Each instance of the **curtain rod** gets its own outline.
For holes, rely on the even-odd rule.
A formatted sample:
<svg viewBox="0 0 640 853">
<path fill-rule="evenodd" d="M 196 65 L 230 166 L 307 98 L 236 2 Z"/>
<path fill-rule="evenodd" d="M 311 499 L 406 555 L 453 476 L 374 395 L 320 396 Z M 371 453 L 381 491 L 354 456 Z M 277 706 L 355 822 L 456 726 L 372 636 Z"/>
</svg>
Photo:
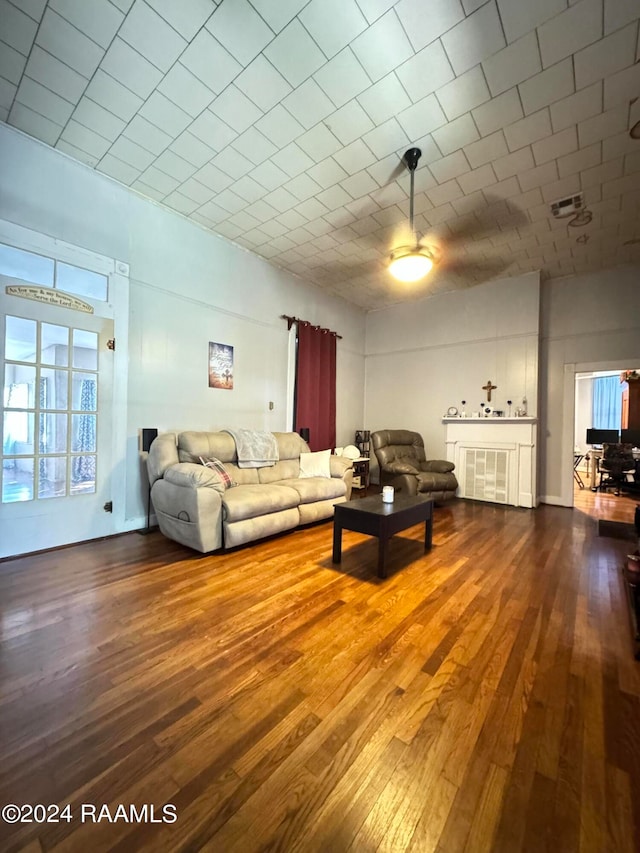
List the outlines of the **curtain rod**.
<svg viewBox="0 0 640 853">
<path fill-rule="evenodd" d="M 342 339 L 342 336 L 328 329 L 322 328 L 319 326 L 315 326 L 308 321 L 298 318 L 294 316 L 284 315 L 284 314 L 279 317 L 286 320 L 288 324 L 288 329 L 289 331 L 294 323 L 301 323 L 309 325 L 313 328 L 321 331 L 329 333 L 333 335 L 338 339 Z"/>
</svg>

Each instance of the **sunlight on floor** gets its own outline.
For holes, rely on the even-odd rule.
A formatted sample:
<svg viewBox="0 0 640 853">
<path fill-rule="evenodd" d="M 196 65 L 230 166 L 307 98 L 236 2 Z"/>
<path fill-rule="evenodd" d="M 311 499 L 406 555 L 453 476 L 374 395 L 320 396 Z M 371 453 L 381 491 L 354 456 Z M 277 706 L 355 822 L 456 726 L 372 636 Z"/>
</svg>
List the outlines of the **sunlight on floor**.
<svg viewBox="0 0 640 853">
<path fill-rule="evenodd" d="M 640 495 L 632 496 L 623 494 L 616 496 L 611 492 L 592 492 L 587 485 L 584 489 L 580 489 L 577 484 L 574 484 L 574 504 L 575 510 L 594 518 L 612 521 L 633 522 L 636 505 L 640 505 Z"/>
</svg>

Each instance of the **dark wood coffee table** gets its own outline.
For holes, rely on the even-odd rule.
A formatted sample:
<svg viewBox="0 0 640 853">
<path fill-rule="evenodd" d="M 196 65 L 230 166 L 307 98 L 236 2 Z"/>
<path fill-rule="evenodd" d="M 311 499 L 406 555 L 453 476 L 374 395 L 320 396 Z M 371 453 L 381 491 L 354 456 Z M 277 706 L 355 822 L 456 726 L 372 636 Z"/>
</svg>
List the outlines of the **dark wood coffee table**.
<svg viewBox="0 0 640 853">
<path fill-rule="evenodd" d="M 381 494 L 336 504 L 334 508 L 333 563 L 341 563 L 342 541 L 342 530 L 346 529 L 378 537 L 379 541 L 378 556 L 378 576 L 383 578 L 387 577 L 385 564 L 389 539 L 395 534 L 421 522 L 425 521 L 425 551 L 430 549 L 432 544 L 433 502 L 431 497 L 396 495 L 393 503 L 383 503 Z"/>
</svg>

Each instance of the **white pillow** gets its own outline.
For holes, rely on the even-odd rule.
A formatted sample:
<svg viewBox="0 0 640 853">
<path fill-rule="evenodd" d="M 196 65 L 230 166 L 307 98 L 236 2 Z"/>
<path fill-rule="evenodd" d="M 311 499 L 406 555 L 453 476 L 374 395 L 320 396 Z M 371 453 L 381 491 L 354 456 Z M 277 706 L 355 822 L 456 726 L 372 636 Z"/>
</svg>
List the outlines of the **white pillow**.
<svg viewBox="0 0 640 853">
<path fill-rule="evenodd" d="M 319 477 L 330 478 L 330 461 L 331 449 L 313 452 L 301 452 L 300 457 L 300 471 L 299 478 Z"/>
</svg>

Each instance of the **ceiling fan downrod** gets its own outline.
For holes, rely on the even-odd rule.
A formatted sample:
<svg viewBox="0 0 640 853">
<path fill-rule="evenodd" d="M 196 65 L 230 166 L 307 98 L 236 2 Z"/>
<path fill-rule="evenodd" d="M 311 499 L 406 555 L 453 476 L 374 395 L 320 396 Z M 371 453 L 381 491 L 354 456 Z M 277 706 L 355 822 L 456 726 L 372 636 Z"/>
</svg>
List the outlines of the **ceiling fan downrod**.
<svg viewBox="0 0 640 853">
<path fill-rule="evenodd" d="M 417 243 L 417 239 L 414 226 L 414 178 L 417 165 L 422 153 L 420 148 L 412 147 L 405 152 L 403 159 L 410 173 L 410 200 L 409 219 L 411 232 L 415 242 Z"/>
</svg>

